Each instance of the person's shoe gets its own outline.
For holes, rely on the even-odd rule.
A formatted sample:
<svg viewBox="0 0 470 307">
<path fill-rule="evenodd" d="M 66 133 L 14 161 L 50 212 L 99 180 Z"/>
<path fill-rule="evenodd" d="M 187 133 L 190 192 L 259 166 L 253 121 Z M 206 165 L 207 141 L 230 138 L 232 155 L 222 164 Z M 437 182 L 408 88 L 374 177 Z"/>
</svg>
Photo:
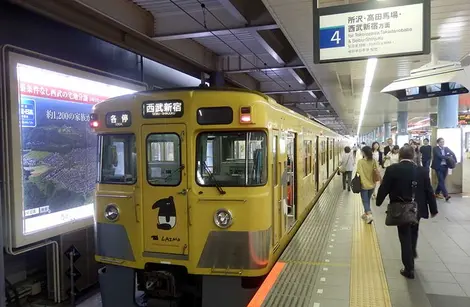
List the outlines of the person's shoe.
<svg viewBox="0 0 470 307">
<path fill-rule="evenodd" d="M 443 199 L 443 196 L 439 194 L 435 194 L 435 197 L 438 199 Z"/>
<path fill-rule="evenodd" d="M 405 269 L 401 269 L 400 272 L 400 274 L 406 278 L 410 279 L 414 279 L 415 278 L 414 271 L 406 271 Z"/>
<path fill-rule="evenodd" d="M 370 214 L 368 214 L 366 218 L 366 220 L 365 218 L 367 224 L 371 224 L 373 221 L 373 216 Z"/>
<path fill-rule="evenodd" d="M 445 201 L 449 201 L 451 197 L 451 195 L 450 197 L 449 195 L 445 197 Z"/>
<path fill-rule="evenodd" d="M 366 221 L 368 216 L 365 212 L 361 217 L 364 221 Z"/>
</svg>

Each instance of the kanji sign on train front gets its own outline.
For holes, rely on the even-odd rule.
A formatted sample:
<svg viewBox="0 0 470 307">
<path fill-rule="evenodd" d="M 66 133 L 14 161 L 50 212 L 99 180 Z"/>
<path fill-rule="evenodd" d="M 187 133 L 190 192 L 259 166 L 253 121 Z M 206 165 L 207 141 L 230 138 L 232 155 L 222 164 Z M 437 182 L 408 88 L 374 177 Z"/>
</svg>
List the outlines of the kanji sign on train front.
<svg viewBox="0 0 470 307">
<path fill-rule="evenodd" d="M 389 4 L 382 2 L 371 2 L 315 9 L 314 26 L 314 63 L 322 63 L 357 60 L 366 59 L 370 57 L 389 57 L 430 53 L 430 33 L 429 29 L 430 9 L 429 0 L 412 0 L 408 1 L 394 1 Z"/>
</svg>

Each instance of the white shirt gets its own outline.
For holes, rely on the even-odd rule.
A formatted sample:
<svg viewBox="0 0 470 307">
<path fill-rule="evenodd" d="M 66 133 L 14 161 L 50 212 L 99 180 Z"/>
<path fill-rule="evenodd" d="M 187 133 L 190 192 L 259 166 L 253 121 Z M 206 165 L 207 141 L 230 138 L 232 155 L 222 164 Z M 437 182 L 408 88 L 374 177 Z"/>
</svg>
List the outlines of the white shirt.
<svg viewBox="0 0 470 307">
<path fill-rule="evenodd" d="M 379 160 L 380 155 L 379 157 L 379 151 L 373 151 L 373 159 L 378 162 Z"/>
<path fill-rule="evenodd" d="M 387 155 L 389 158 L 387 164 L 387 166 L 392 165 L 398 163 L 399 163 L 399 154 L 397 153 L 395 154 L 390 151 Z"/>
<path fill-rule="evenodd" d="M 355 159 L 351 151 L 350 153 L 343 153 L 341 159 L 341 166 L 343 166 L 345 171 L 351 171 L 351 173 L 354 169 L 355 161 Z"/>
</svg>

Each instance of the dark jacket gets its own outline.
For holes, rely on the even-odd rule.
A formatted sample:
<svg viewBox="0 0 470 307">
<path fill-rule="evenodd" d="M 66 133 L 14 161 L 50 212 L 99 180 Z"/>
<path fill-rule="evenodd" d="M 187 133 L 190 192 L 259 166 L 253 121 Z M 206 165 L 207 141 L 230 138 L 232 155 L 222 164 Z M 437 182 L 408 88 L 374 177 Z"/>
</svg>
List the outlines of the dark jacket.
<svg viewBox="0 0 470 307">
<path fill-rule="evenodd" d="M 435 146 L 433 149 L 433 154 L 431 168 L 436 170 L 437 169 L 440 167 L 442 161 L 445 157 L 442 155 L 441 150 L 439 146 Z M 457 161 L 455 154 L 447 147 L 444 147 L 445 155 L 446 156 L 451 156 Z"/>
<path fill-rule="evenodd" d="M 393 144 L 392 146 L 388 145 L 384 147 L 384 149 L 383 154 L 386 156 L 393 148 Z"/>
<path fill-rule="evenodd" d="M 413 162 L 407 161 L 402 161 L 399 163 L 387 167 L 382 183 L 379 188 L 376 200 L 376 205 L 380 206 L 388 194 L 391 202 L 397 202 L 410 201 L 412 197 L 412 185 L 414 168 L 416 168 L 416 174 L 417 186 L 415 190 L 415 200 L 418 205 L 419 218 L 429 218 L 429 213 L 434 214 L 438 213 L 437 205 L 433 189 L 430 182 L 429 172 L 425 168 L 416 166 Z"/>
<path fill-rule="evenodd" d="M 378 164 L 382 167 L 384 167 L 384 163 L 383 159 L 384 153 L 382 153 L 379 149 L 378 153 L 379 151 L 379 157 Z"/>
</svg>

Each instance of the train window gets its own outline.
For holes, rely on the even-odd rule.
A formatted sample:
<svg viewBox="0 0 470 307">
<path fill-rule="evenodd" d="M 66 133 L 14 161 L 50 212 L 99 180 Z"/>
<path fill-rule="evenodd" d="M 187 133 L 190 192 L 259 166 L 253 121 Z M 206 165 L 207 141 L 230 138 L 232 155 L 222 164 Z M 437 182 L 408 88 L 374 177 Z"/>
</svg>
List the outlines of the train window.
<svg viewBox="0 0 470 307">
<path fill-rule="evenodd" d="M 181 172 L 183 168 L 181 164 L 181 160 L 180 139 L 178 135 L 174 133 L 157 133 L 151 134 L 147 137 L 147 180 L 151 185 L 164 186 L 176 186 L 180 184 L 181 180 Z"/>
<path fill-rule="evenodd" d="M 198 124 L 203 125 L 208 125 L 231 124 L 233 121 L 233 111 L 231 107 L 209 107 L 207 108 L 199 108 L 197 111 L 197 120 Z"/>
<path fill-rule="evenodd" d="M 304 176 L 306 176 L 311 173 L 311 141 L 304 141 Z"/>
<path fill-rule="evenodd" d="M 251 186 L 257 186 L 266 184 L 267 178 L 267 138 L 265 132 L 206 132 L 199 134 L 197 139 L 196 166 L 196 180 L 199 185 L 204 186 L 213 186 L 218 185 L 222 187 Z"/>
<path fill-rule="evenodd" d="M 135 135 L 131 134 L 124 134 L 120 135 L 99 135 L 99 143 L 100 153 L 98 182 L 106 184 L 134 184 L 137 180 L 136 151 L 136 144 Z"/>
</svg>

